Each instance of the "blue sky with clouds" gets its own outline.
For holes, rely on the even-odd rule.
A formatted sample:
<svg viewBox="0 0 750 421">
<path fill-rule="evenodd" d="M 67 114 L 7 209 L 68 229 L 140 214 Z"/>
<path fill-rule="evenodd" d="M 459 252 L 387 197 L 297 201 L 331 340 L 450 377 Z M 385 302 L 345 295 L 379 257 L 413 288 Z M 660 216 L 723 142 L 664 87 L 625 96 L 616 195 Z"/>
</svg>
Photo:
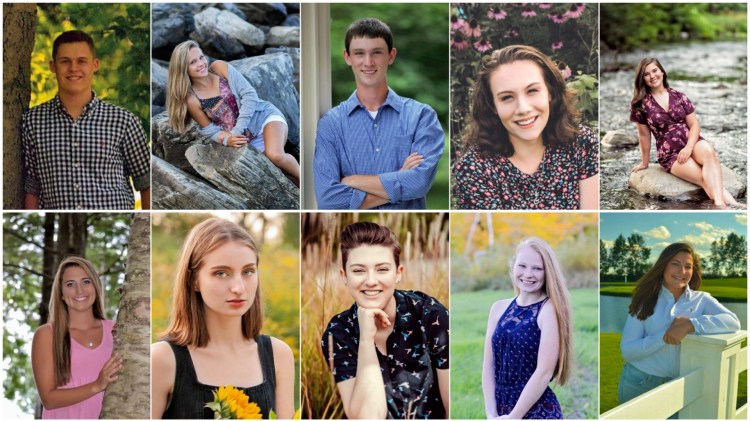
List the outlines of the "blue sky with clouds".
<svg viewBox="0 0 750 421">
<path fill-rule="evenodd" d="M 696 250 L 700 256 L 707 257 L 710 253 L 710 243 L 722 237 L 726 237 L 731 231 L 747 238 L 747 214 L 739 213 L 699 212 L 647 213 L 613 213 L 601 212 L 600 217 L 600 237 L 609 248 L 620 233 L 626 237 L 635 232 L 643 235 L 647 246 L 652 248 L 650 260 L 654 261 L 665 247 L 673 242 L 684 241 L 689 242 Z"/>
</svg>

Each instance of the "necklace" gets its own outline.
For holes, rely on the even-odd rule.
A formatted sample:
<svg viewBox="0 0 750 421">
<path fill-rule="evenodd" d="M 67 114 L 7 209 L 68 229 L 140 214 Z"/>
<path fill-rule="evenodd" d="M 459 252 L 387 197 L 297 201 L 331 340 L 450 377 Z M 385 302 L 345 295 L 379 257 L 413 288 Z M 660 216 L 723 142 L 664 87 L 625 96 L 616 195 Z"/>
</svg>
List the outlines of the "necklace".
<svg viewBox="0 0 750 421">
<path fill-rule="evenodd" d="M 89 348 L 93 348 L 94 345 L 93 341 L 89 341 L 88 344 Z"/>
</svg>

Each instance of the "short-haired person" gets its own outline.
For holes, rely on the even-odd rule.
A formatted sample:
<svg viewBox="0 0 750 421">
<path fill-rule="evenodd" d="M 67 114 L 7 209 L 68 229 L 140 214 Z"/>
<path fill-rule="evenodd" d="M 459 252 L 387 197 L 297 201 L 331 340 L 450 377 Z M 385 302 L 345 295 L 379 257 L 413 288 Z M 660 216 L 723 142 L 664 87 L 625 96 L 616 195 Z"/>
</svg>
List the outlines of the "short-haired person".
<svg viewBox="0 0 750 421">
<path fill-rule="evenodd" d="M 348 99 L 329 111 L 318 123 L 314 162 L 314 186 L 318 207 L 322 209 L 422 209 L 426 207 L 426 195 L 432 185 L 444 147 L 444 134 L 436 113 L 431 107 L 408 98 L 401 97 L 388 87 L 387 70 L 397 57 L 390 28 L 384 23 L 374 18 L 365 18 L 352 23 L 346 33 L 344 57 L 354 74 L 357 89 Z"/>
<path fill-rule="evenodd" d="M 31 109 L 24 114 L 22 122 L 22 137 L 24 168 L 24 209 L 133 209 L 135 203 L 133 191 L 128 179 L 132 177 L 134 187 L 141 192 L 142 209 L 150 209 L 150 155 L 145 134 L 137 117 L 124 109 L 101 101 L 92 90 L 93 77 L 100 64 L 95 52 L 94 42 L 87 33 L 77 30 L 63 32 L 54 40 L 50 70 L 55 74 L 58 85 L 58 93 L 53 99 Z"/>
</svg>

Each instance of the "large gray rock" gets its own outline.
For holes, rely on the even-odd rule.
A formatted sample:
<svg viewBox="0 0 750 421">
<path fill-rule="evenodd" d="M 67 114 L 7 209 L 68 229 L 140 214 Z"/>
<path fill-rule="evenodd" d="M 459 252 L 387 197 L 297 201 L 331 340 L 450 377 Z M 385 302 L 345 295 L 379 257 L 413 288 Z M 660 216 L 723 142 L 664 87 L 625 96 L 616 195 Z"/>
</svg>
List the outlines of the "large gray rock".
<svg viewBox="0 0 750 421">
<path fill-rule="evenodd" d="M 265 42 L 270 46 L 273 47 L 285 46 L 290 47 L 299 47 L 300 41 L 300 28 L 295 26 L 275 26 L 270 29 Z"/>
<path fill-rule="evenodd" d="M 195 144 L 204 144 L 215 143 L 209 138 L 205 137 L 198 132 L 198 126 L 194 123 L 190 123 L 186 132 L 182 134 L 176 132 L 169 126 L 166 112 L 165 112 L 152 117 L 152 146 L 153 154 L 177 167 L 181 170 L 195 176 L 200 176 L 185 157 L 185 153 L 189 147 Z"/>
<path fill-rule="evenodd" d="M 705 200 L 707 196 L 701 187 L 688 182 L 668 173 L 659 165 L 652 164 L 646 169 L 631 174 L 629 180 L 629 186 L 642 194 L 652 197 L 674 200 Z M 742 179 L 732 170 L 722 165 L 722 172 L 725 189 L 736 198 L 745 194 L 746 190 L 746 186 Z"/>
<path fill-rule="evenodd" d="M 194 28 L 193 14 L 197 6 L 193 4 L 175 3 L 154 3 L 152 6 L 152 48 L 156 50 L 163 48 L 170 51 L 175 46 L 188 38 L 188 35 Z"/>
<path fill-rule="evenodd" d="M 635 146 L 639 144 L 638 137 L 630 134 L 630 132 L 623 130 L 614 130 L 609 132 L 603 137 L 601 143 L 601 144 L 610 148 L 625 148 Z"/>
<path fill-rule="evenodd" d="M 300 128 L 299 119 L 299 95 L 292 82 L 294 78 L 292 61 L 289 55 L 285 53 L 274 53 L 256 57 L 247 58 L 229 62 L 245 76 L 256 90 L 260 98 L 272 103 L 282 112 L 287 120 L 289 131 L 288 137 L 290 142 L 295 145 L 299 145 Z"/>
<path fill-rule="evenodd" d="M 288 47 L 272 47 L 265 50 L 265 54 L 271 54 L 280 52 L 285 53 L 289 55 L 292 61 L 294 68 L 294 82 L 297 92 L 300 92 L 300 48 Z"/>
<path fill-rule="evenodd" d="M 185 209 L 225 209 L 230 210 L 245 209 L 242 202 L 216 189 L 209 184 L 180 170 L 167 162 L 155 156 L 152 156 L 152 184 L 153 188 L 152 203 L 153 209 L 160 210 Z"/>
<path fill-rule="evenodd" d="M 217 4 L 217 7 L 221 9 L 226 10 L 236 15 L 240 18 L 245 21 L 247 21 L 247 17 L 245 14 L 236 4 L 232 3 L 219 3 L 221 4 Z"/>
<path fill-rule="evenodd" d="M 281 24 L 287 18 L 287 7 L 282 3 L 246 3 L 237 3 L 237 6 L 244 12 L 247 17 L 249 22 L 255 24 L 273 26 Z"/>
<path fill-rule="evenodd" d="M 168 72 L 167 68 L 161 66 L 152 60 L 151 65 L 151 80 L 152 100 L 152 104 L 163 106 L 165 105 L 166 91 Z"/>
<path fill-rule="evenodd" d="M 186 157 L 201 176 L 222 191 L 242 201 L 248 209 L 299 209 L 299 189 L 291 183 L 284 174 L 267 159 L 264 155 L 253 148 L 246 147 L 238 149 L 230 148 L 213 143 L 208 145 L 193 145 L 186 151 Z"/>
<path fill-rule="evenodd" d="M 194 38 L 201 44 L 202 48 L 210 54 L 226 58 L 237 58 L 245 55 L 246 48 L 250 51 L 260 51 L 265 43 L 265 34 L 259 29 L 227 10 L 220 10 L 214 7 L 209 7 L 194 16 L 195 26 Z"/>
<path fill-rule="evenodd" d="M 282 26 L 295 26 L 299 27 L 301 24 L 300 14 L 295 14 L 293 15 L 289 15 L 286 19 L 281 25 Z"/>
</svg>

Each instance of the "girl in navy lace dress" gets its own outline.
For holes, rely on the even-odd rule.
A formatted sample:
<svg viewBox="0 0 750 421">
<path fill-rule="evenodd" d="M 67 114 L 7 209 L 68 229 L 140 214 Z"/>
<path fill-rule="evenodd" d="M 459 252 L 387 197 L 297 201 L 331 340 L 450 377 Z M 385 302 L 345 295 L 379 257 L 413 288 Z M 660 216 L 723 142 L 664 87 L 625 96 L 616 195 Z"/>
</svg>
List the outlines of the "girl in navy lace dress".
<svg viewBox="0 0 750 421">
<path fill-rule="evenodd" d="M 573 364 L 572 334 L 570 308 L 566 282 L 554 252 L 548 244 L 540 239 L 532 237 L 521 241 L 510 264 L 510 271 L 516 294 L 516 298 L 497 301 L 490 311 L 485 346 L 482 380 L 487 418 L 534 419 L 561 419 L 563 415 L 559 402 L 548 385 L 553 380 L 562 385 L 569 379 Z"/>
<path fill-rule="evenodd" d="M 223 145 L 238 148 L 248 144 L 264 154 L 299 187 L 300 168 L 295 158 L 284 151 L 288 130 L 286 121 L 282 113 L 272 104 L 259 98 L 255 90 L 238 70 L 229 64 L 219 60 L 209 63 L 196 41 L 189 40 L 180 44 L 174 49 L 170 60 L 166 104 L 169 125 L 180 134 L 187 130 L 187 123 L 192 119 L 198 124 L 200 133 Z"/>
</svg>

